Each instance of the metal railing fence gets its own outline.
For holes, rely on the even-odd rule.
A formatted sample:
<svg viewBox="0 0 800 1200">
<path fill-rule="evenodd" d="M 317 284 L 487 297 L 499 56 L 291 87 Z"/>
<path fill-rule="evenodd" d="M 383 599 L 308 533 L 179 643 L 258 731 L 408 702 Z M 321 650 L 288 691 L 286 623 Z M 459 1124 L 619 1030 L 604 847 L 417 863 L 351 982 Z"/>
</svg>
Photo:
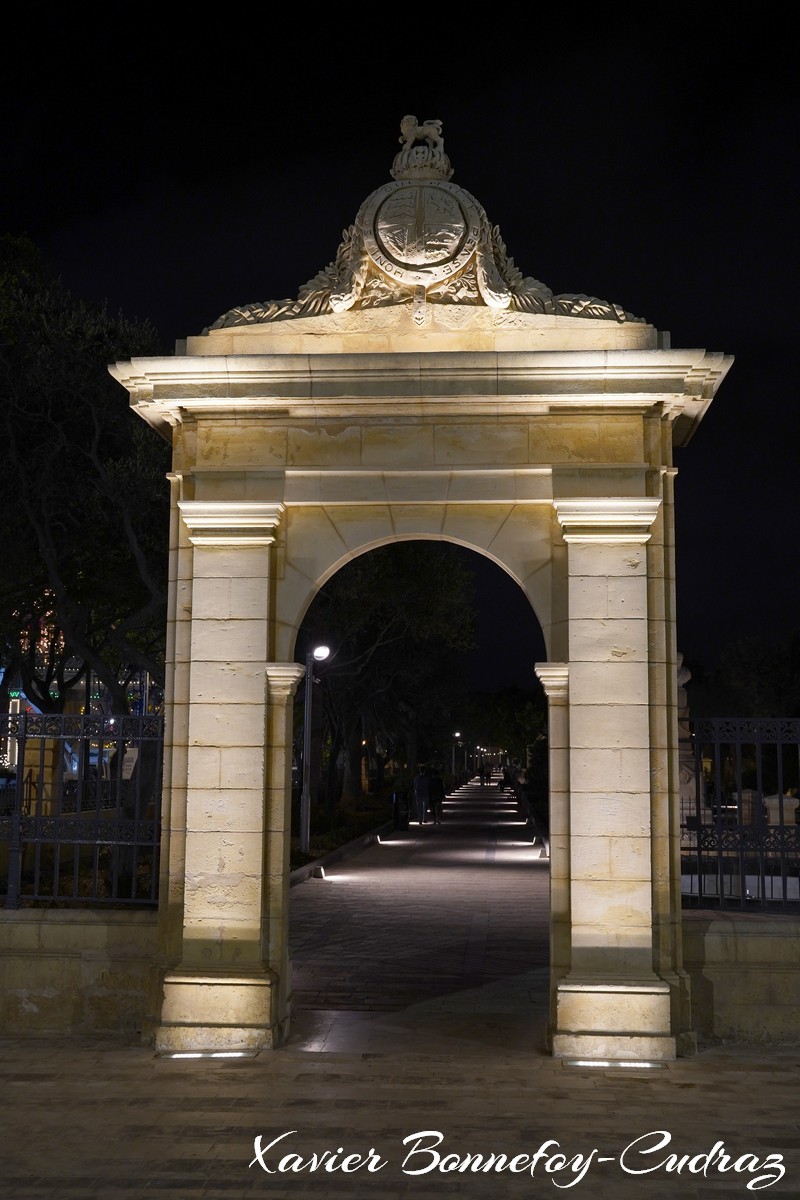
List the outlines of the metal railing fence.
<svg viewBox="0 0 800 1200">
<path fill-rule="evenodd" d="M 800 718 L 699 718 L 688 722 L 692 744 L 682 749 L 681 820 L 681 865 L 683 904 L 688 907 L 742 909 L 749 911 L 794 911 L 800 909 Z"/>
<path fill-rule="evenodd" d="M 158 870 L 163 739 L 163 719 L 159 716 L 102 716 L 21 712 L 0 714 L 0 742 L 15 768 L 0 772 L 0 894 L 7 909 L 45 902 L 73 905 L 156 906 L 158 899 Z"/>
<path fill-rule="evenodd" d="M 14 772 L 0 770 L 0 899 L 8 909 L 33 904 L 157 906 L 163 731 L 162 716 L 94 716 L 24 713 L 0 714 L 0 747 L 13 749 Z M 685 722 L 681 747 L 681 812 L 680 853 L 683 904 L 688 907 L 771 911 L 800 910 L 800 719 L 700 718 Z"/>
</svg>

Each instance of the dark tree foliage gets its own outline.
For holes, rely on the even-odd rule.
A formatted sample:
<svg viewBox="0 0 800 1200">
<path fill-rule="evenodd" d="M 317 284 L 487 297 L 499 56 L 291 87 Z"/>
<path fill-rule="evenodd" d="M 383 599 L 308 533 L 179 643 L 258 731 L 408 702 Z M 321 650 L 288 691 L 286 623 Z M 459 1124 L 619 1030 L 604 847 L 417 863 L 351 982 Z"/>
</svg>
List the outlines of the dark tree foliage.
<svg viewBox="0 0 800 1200">
<path fill-rule="evenodd" d="M 115 711 L 127 711 L 126 683 L 131 675 L 143 669 L 163 683 L 169 500 L 166 478 L 171 450 L 130 408 L 127 394 L 108 374 L 108 363 L 138 355 L 161 353 L 157 333 L 149 323 L 131 320 L 76 299 L 48 270 L 35 247 L 25 238 L 0 237 L 0 437 L 4 450 L 0 487 L 0 522 L 5 568 L 0 579 L 0 653 L 6 681 L 18 675 L 26 694 L 44 711 L 60 711 L 75 680 L 93 670 L 110 693 Z"/>
<path fill-rule="evenodd" d="M 541 685 L 527 690 L 517 687 L 510 687 L 494 692 L 476 692 L 471 695 L 461 723 L 461 731 L 472 744 L 477 742 L 502 750 L 514 762 L 524 767 L 533 745 L 547 740 L 547 701 Z"/>
<path fill-rule="evenodd" d="M 377 773 L 390 758 L 401 759 L 412 771 L 416 761 L 437 755 L 449 757 L 454 711 L 464 696 L 462 652 L 474 646 L 474 578 L 447 543 L 416 541 L 395 543 L 366 553 L 346 565 L 321 589 L 306 616 L 298 644 L 299 651 L 322 642 L 331 646 L 332 656 L 320 672 L 323 683 L 330 769 L 327 793 L 329 804 L 358 795 L 363 742 Z M 340 763 L 345 767 L 342 779 L 336 774 Z"/>
<path fill-rule="evenodd" d="M 698 662 L 686 663 L 691 675 L 687 688 L 690 716 L 765 717 L 800 717 L 800 635 L 796 634 L 781 641 L 773 641 L 765 637 L 752 635 L 729 644 L 721 651 L 718 663 L 710 669 Z"/>
</svg>

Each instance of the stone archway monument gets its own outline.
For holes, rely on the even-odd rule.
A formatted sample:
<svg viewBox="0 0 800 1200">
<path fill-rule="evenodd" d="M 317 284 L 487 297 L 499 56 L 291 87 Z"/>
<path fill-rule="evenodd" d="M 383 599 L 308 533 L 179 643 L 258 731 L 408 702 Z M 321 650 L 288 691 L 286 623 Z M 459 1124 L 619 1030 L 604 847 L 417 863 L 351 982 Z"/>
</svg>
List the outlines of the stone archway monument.
<svg viewBox="0 0 800 1200">
<path fill-rule="evenodd" d="M 140 415 L 173 443 L 163 852 L 160 909 L 161 971 L 154 1043 L 163 1052 L 274 1048 L 286 1037 L 292 1007 L 288 925 L 292 696 L 304 670 L 294 659 L 296 634 L 316 590 L 343 564 L 370 548 L 403 538 L 451 540 L 493 559 L 524 589 L 543 631 L 549 661 L 532 665 L 550 699 L 551 1045 L 555 1056 L 668 1060 L 692 1045 L 691 1001 L 682 962 L 679 845 L 679 787 L 674 566 L 673 447 L 686 443 L 733 362 L 722 353 L 671 349 L 668 336 L 614 304 L 584 295 L 558 295 L 518 270 L 478 200 L 454 183 L 439 123 L 404 119 L 390 179 L 366 198 L 331 262 L 291 300 L 255 303 L 230 311 L 167 358 L 139 358 L 110 367 Z"/>
</svg>

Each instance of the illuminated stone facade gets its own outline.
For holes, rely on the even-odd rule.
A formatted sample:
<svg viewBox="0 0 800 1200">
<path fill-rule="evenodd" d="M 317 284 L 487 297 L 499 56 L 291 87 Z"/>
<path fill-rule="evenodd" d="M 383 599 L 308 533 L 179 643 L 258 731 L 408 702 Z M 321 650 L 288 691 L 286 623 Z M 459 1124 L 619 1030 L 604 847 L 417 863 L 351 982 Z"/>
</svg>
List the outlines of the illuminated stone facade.
<svg viewBox="0 0 800 1200">
<path fill-rule="evenodd" d="M 390 182 L 366 199 L 332 263 L 291 301 L 256 303 L 230 311 L 168 358 L 137 359 L 111 367 L 138 413 L 173 442 L 173 503 L 160 957 L 166 967 L 156 1044 L 162 1051 L 276 1047 L 286 1035 L 292 1001 L 287 943 L 292 695 L 304 671 L 294 660 L 297 631 L 319 587 L 349 560 L 372 548 L 401 539 L 452 540 L 492 559 L 524 589 L 544 633 L 549 662 L 535 665 L 550 702 L 552 1049 L 559 1056 L 669 1059 L 692 1041 L 691 1001 L 681 951 L 678 733 L 674 579 L 673 446 L 687 442 L 731 364 L 724 354 L 670 349 L 668 336 L 611 303 L 585 296 L 558 296 L 517 270 L 477 200 L 453 184 L 439 126 L 407 120 Z"/>
</svg>

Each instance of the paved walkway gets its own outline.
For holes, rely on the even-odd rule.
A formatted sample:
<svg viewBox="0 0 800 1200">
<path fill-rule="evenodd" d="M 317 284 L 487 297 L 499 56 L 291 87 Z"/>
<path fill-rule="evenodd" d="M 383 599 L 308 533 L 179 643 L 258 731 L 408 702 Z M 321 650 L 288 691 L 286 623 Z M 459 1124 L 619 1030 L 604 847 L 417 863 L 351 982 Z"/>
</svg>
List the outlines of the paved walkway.
<svg viewBox="0 0 800 1200">
<path fill-rule="evenodd" d="M 697 1056 L 654 1069 L 576 1067 L 551 1059 L 544 1050 L 548 862 L 524 835 L 513 804 L 498 792 L 470 785 L 447 800 L 443 825 L 410 828 L 292 888 L 292 938 L 298 1008 L 291 1037 L 281 1050 L 242 1060 L 165 1060 L 142 1046 L 0 1039 L 0 1198 L 22 1200 L 159 1196 L 184 1200 L 261 1196 L 276 1200 L 340 1197 L 370 1200 L 557 1196 L 563 1188 L 591 1200 L 722 1200 L 754 1194 L 800 1198 L 800 1048 L 704 1046 Z M 253 1153 L 260 1136 L 264 1166 Z M 311 1155 L 333 1152 L 315 1167 Z M 670 1144 L 646 1154 L 655 1141 Z"/>
<path fill-rule="evenodd" d="M 475 782 L 446 798 L 441 825 L 411 823 L 406 831 L 386 837 L 356 857 L 326 868 L 324 879 L 311 879 L 292 890 L 291 920 L 294 994 L 298 1010 L 289 1044 L 304 1049 L 391 1053 L 408 1051 L 494 1053 L 499 1049 L 543 1054 L 547 1011 L 549 917 L 548 864 L 541 842 L 534 845 L 512 794 Z"/>
</svg>

